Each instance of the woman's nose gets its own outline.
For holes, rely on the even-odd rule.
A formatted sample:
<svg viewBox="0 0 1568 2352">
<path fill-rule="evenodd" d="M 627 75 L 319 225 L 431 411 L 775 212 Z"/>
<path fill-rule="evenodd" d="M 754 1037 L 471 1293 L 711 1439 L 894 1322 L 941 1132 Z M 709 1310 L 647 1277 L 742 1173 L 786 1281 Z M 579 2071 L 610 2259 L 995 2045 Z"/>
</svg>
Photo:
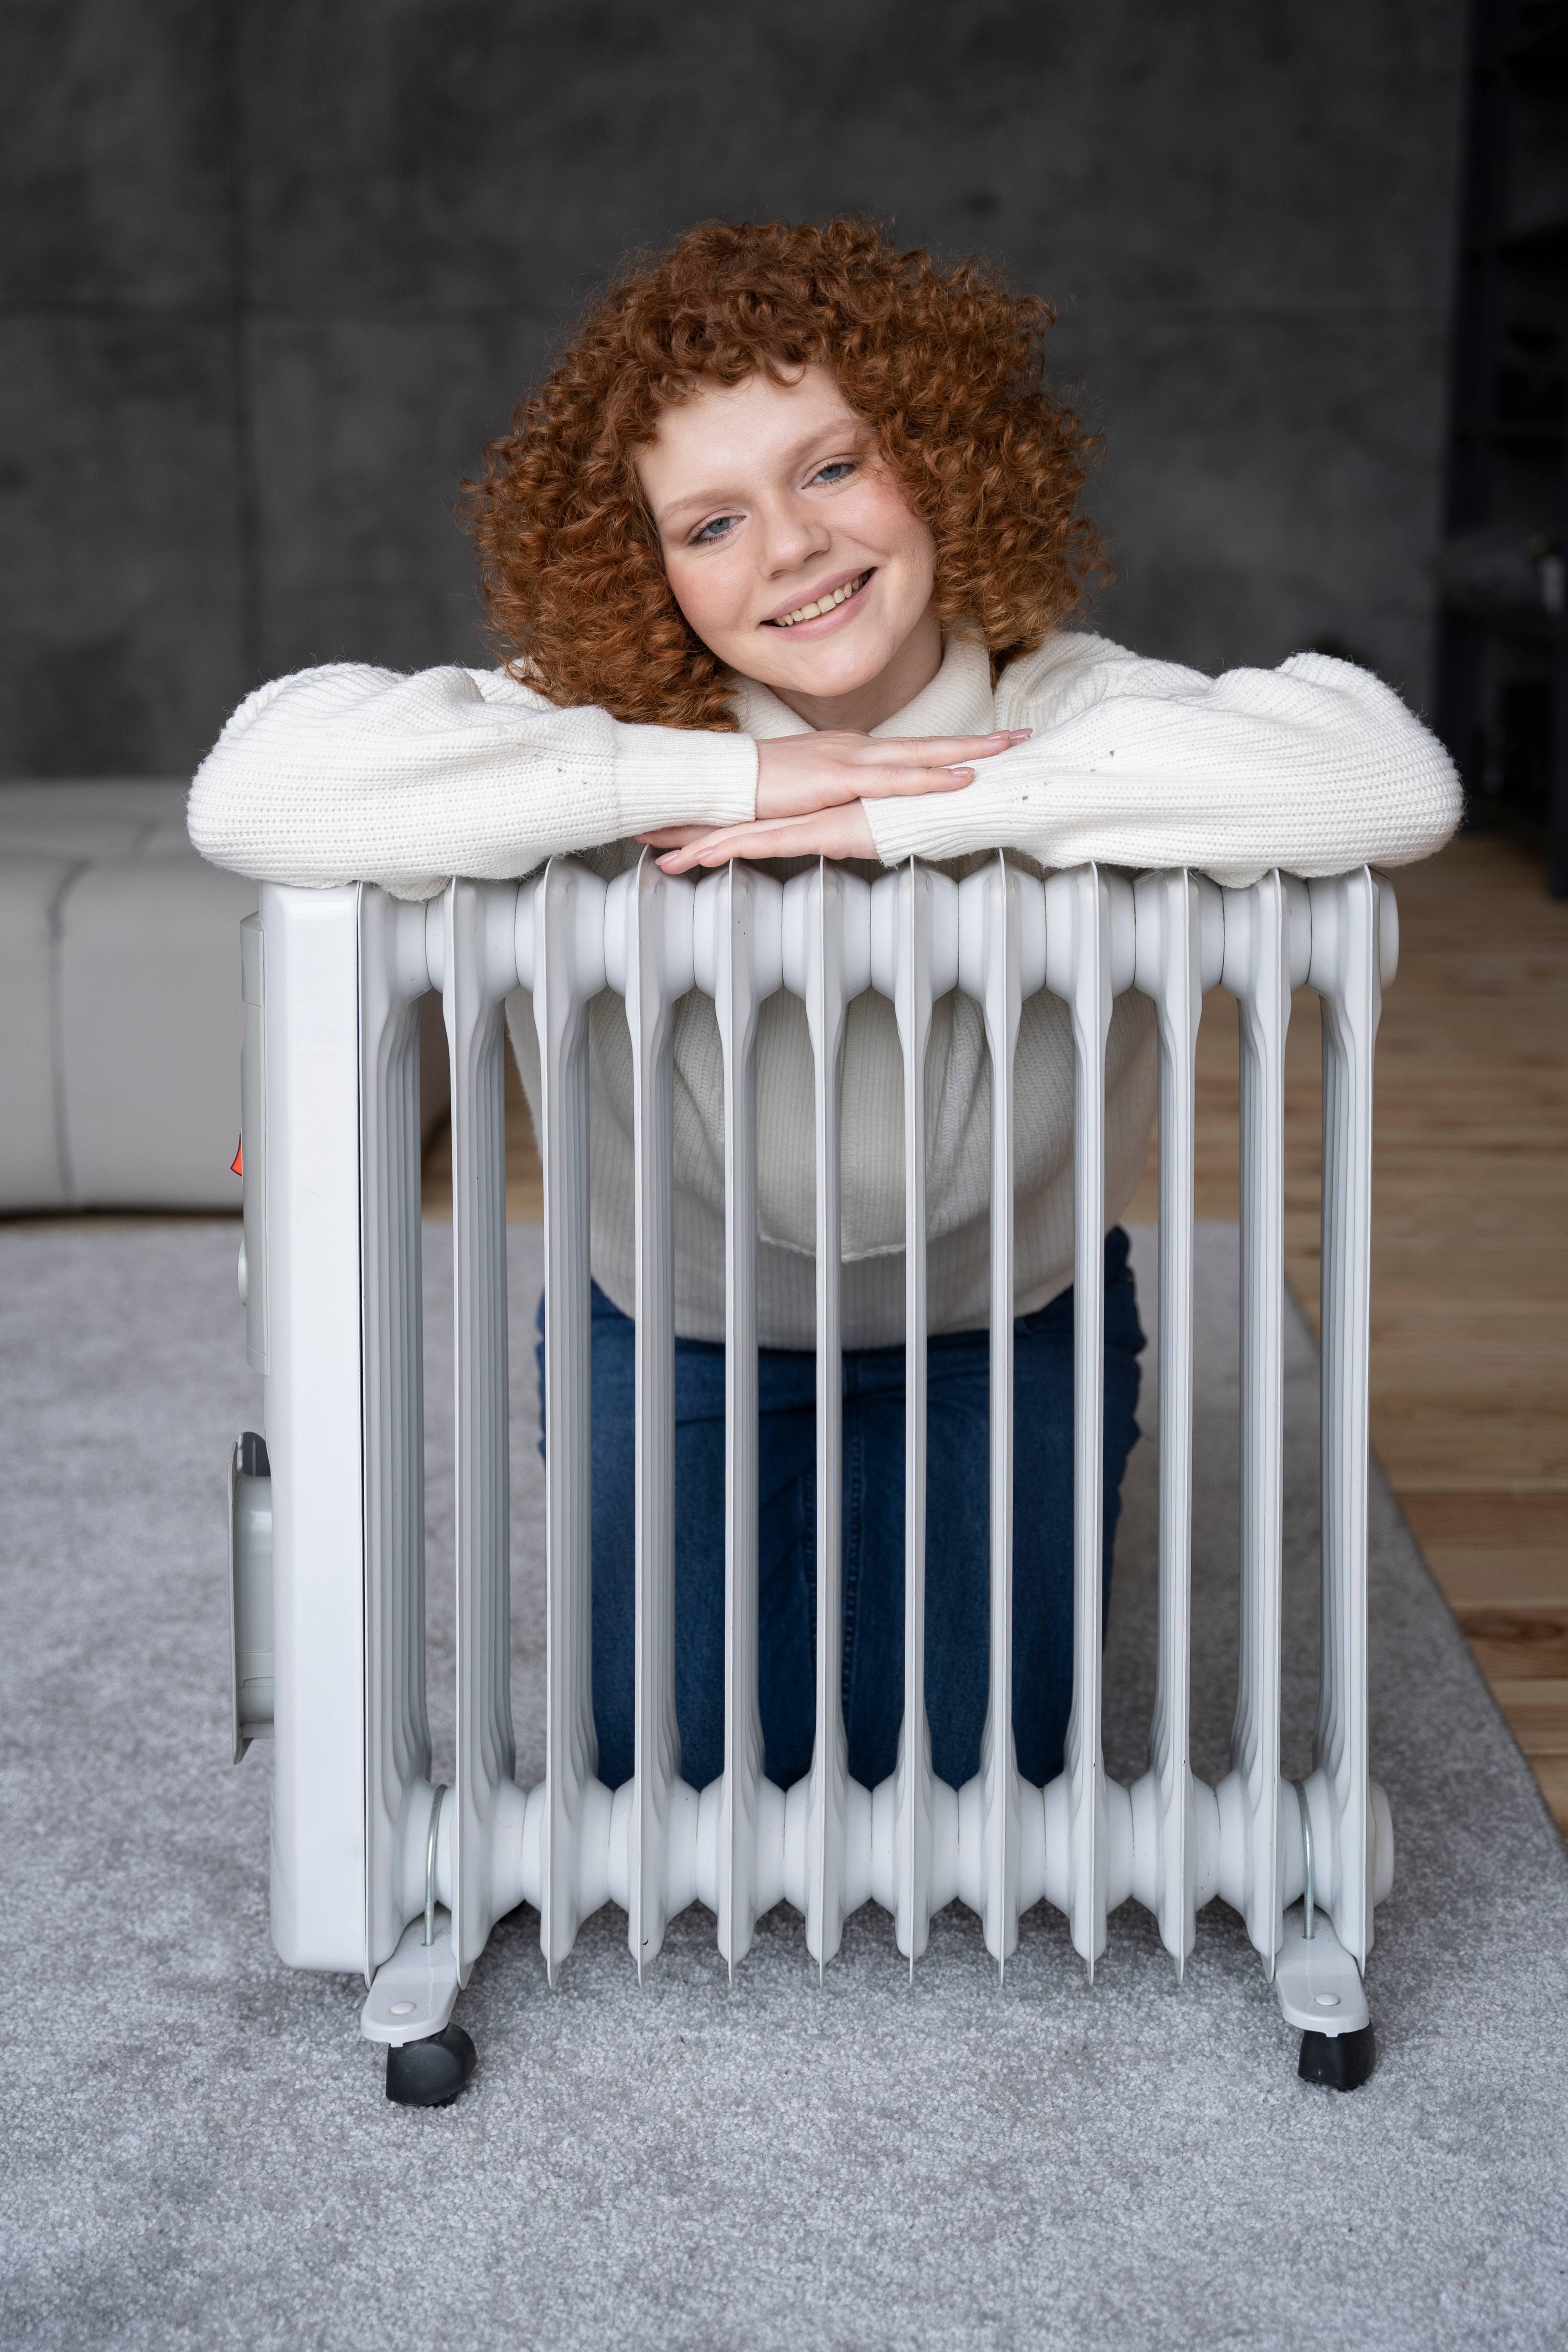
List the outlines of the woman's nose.
<svg viewBox="0 0 1568 2352">
<path fill-rule="evenodd" d="M 770 512 L 764 541 L 764 565 L 770 575 L 787 573 L 821 556 L 831 544 L 831 533 L 823 518 L 808 509 L 785 503 Z"/>
</svg>

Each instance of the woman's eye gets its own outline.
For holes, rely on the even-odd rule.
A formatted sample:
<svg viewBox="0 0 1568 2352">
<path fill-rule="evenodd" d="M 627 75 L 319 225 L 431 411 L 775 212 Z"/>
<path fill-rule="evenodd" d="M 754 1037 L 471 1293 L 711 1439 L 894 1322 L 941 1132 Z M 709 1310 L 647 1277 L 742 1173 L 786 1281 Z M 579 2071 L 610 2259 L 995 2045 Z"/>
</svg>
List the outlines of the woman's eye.
<svg viewBox="0 0 1568 2352">
<path fill-rule="evenodd" d="M 856 471 L 856 461 L 847 459 L 831 461 L 820 467 L 813 478 L 818 482 L 832 484 Z"/>
<path fill-rule="evenodd" d="M 738 518 L 727 515 L 713 519 L 700 527 L 692 536 L 690 543 L 694 545 L 711 544 L 729 534 Z"/>
</svg>

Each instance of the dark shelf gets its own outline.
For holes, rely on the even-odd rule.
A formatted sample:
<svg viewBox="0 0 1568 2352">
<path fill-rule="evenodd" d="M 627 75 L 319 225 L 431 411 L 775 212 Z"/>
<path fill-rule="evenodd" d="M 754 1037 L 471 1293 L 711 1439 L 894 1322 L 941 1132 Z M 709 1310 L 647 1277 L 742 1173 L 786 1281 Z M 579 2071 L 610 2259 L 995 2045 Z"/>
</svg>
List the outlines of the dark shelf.
<svg viewBox="0 0 1568 2352">
<path fill-rule="evenodd" d="M 1548 454 L 1556 454 L 1563 446 L 1565 430 L 1564 420 L 1530 421 L 1473 417 L 1462 419 L 1455 427 L 1456 434 L 1466 438 L 1490 442 L 1500 446 L 1538 448 Z"/>
<path fill-rule="evenodd" d="M 1497 253 L 1507 260 L 1532 267 L 1557 267 L 1568 262 L 1568 217 L 1540 222 L 1509 231 L 1494 239 Z"/>
<path fill-rule="evenodd" d="M 1443 614 L 1516 643 L 1552 647 L 1568 646 L 1568 618 L 1540 609 L 1510 609 L 1471 604 L 1448 595 L 1440 600 Z"/>
<path fill-rule="evenodd" d="M 1552 268 L 1568 259 L 1568 220 L 1552 219 L 1520 226 L 1495 235 L 1467 239 L 1463 250 L 1468 258 L 1484 263 L 1495 257 L 1525 268 Z"/>
<path fill-rule="evenodd" d="M 1504 44 L 1492 60 L 1521 81 L 1528 81 L 1543 89 L 1557 89 L 1568 87 L 1568 9 L 1530 30 L 1518 35 Z"/>
<path fill-rule="evenodd" d="M 1536 517 L 1536 528 L 1560 549 L 1568 542 L 1568 437 L 1558 407 L 1568 344 L 1568 141 L 1561 128 L 1568 80 L 1568 0 L 1471 0 L 1467 147 L 1457 272 L 1445 530 L 1449 540 L 1506 542 L 1522 533 L 1521 505 Z M 1439 565 L 1436 697 L 1439 729 L 1470 790 L 1543 826 L 1552 893 L 1568 898 L 1568 619 L 1525 601 L 1488 604 L 1483 588 L 1472 593 L 1464 551 L 1452 549 Z M 1493 584 L 1506 599 L 1514 583 L 1500 574 Z M 1478 558 L 1477 584 L 1489 568 Z"/>
</svg>

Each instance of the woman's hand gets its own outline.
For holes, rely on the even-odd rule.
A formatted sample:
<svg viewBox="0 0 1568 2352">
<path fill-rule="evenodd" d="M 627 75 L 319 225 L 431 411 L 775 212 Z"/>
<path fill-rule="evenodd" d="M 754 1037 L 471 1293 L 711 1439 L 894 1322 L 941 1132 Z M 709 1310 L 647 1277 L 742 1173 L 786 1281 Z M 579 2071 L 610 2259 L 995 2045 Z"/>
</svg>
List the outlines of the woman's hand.
<svg viewBox="0 0 1568 2352">
<path fill-rule="evenodd" d="M 695 867 L 719 867 L 732 859 L 763 859 L 816 855 L 840 860 L 853 858 L 877 859 L 877 852 L 862 803 L 857 800 L 804 815 L 745 824 L 723 828 L 674 827 L 637 837 L 663 853 L 658 862 L 664 872 L 676 875 Z"/>
<path fill-rule="evenodd" d="M 875 858 L 875 845 L 861 803 L 867 799 L 960 790 L 973 780 L 971 761 L 1004 751 L 1027 738 L 1031 730 L 1021 729 L 970 737 L 889 739 L 832 730 L 760 740 L 754 822 L 727 828 L 668 827 L 641 835 L 638 839 L 664 853 L 658 861 L 666 873 L 721 865 L 732 858 L 766 858 L 812 855 L 839 858 Z"/>
<path fill-rule="evenodd" d="M 959 789 L 972 781 L 973 770 L 964 763 L 995 754 L 1026 739 L 1030 730 L 1015 730 L 976 736 L 895 740 L 848 731 L 825 730 L 763 740 L 758 742 L 758 778 L 754 814 L 758 822 L 799 816 L 868 798 Z"/>
</svg>

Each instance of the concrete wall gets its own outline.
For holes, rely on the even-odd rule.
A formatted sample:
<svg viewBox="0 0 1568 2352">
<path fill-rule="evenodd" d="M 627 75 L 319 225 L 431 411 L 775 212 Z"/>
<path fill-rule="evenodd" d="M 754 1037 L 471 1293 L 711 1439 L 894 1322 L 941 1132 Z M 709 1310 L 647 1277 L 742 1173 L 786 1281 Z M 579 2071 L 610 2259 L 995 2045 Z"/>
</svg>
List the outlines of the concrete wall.
<svg viewBox="0 0 1568 2352">
<path fill-rule="evenodd" d="M 455 487 L 589 289 L 629 245 L 657 242 L 697 217 L 872 209 L 948 254 L 982 247 L 1061 306 L 1055 360 L 1109 436 L 1110 463 L 1094 493 L 1121 568 L 1103 624 L 1133 644 L 1213 667 L 1277 659 L 1312 638 L 1337 637 L 1425 700 L 1459 114 L 1461 0 L 795 0 L 791 8 L 582 0 L 12 0 L 0 37 L 0 522 L 8 553 L 0 606 L 0 774 L 183 771 L 246 688 L 282 668 L 342 657 L 410 666 L 477 655 L 468 551 L 450 521 Z"/>
</svg>

